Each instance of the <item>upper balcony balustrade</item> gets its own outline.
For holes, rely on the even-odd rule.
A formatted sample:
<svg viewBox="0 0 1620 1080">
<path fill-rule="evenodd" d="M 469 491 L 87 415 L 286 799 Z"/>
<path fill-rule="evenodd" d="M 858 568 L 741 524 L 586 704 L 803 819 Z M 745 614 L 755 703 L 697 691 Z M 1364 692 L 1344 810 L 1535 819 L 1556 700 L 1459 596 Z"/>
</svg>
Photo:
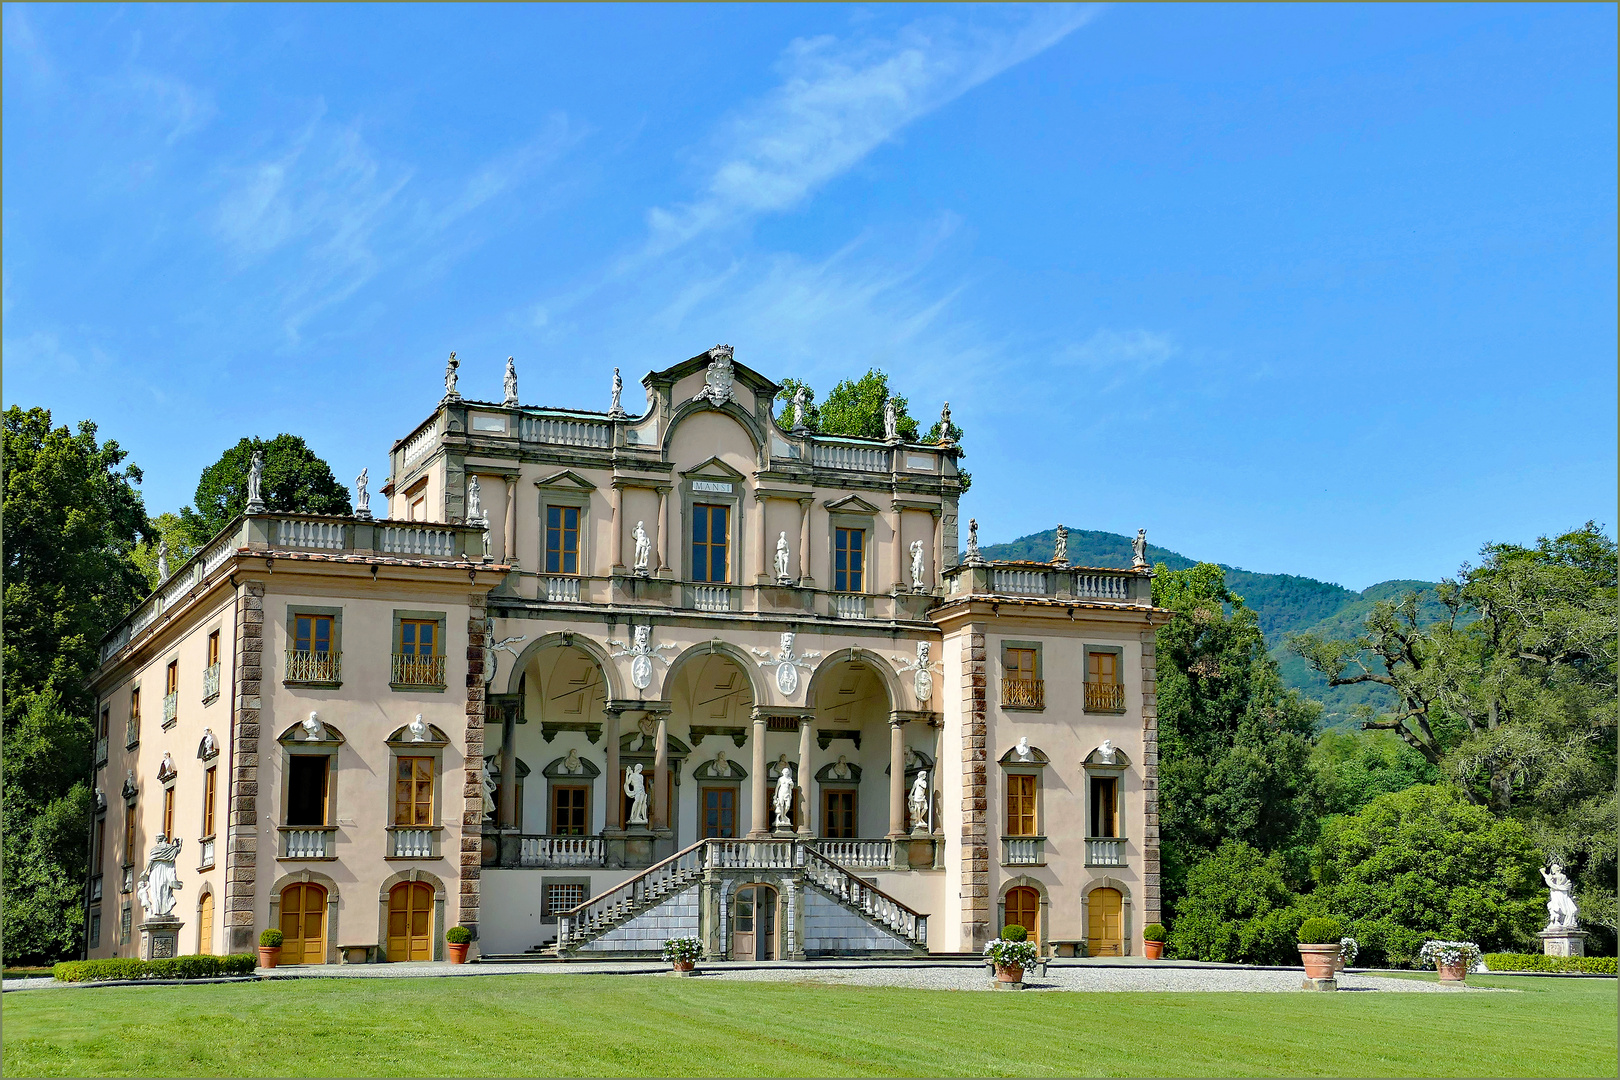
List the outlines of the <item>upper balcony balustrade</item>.
<svg viewBox="0 0 1620 1080">
<path fill-rule="evenodd" d="M 1151 572 L 1144 570 L 1076 567 L 1055 563 L 982 561 L 960 564 L 944 571 L 949 597 L 973 596 L 1038 599 L 1053 602 L 1079 602 L 1151 606 Z"/>
</svg>

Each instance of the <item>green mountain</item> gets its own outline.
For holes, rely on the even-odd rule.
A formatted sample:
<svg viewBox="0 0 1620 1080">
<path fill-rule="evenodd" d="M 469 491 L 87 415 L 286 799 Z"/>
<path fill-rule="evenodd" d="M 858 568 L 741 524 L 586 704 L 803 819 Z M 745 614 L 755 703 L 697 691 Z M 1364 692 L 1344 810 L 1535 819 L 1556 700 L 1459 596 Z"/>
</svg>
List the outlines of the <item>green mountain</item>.
<svg viewBox="0 0 1620 1080">
<path fill-rule="evenodd" d="M 1334 584 L 1294 575 L 1261 573 L 1224 566 L 1229 586 L 1258 616 L 1260 626 L 1286 683 L 1324 704 L 1323 727 L 1352 726 L 1354 707 L 1364 704 L 1381 711 L 1394 705 L 1390 691 L 1375 684 L 1329 688 L 1321 676 L 1285 649 L 1284 638 L 1289 633 L 1312 631 L 1335 637 L 1354 636 L 1376 600 L 1397 597 L 1409 591 L 1427 591 L 1419 611 L 1426 622 L 1441 618 L 1445 612 L 1431 593 L 1436 583 L 1416 580 L 1385 581 L 1358 592 Z M 1106 532 L 1070 529 L 1067 555 L 1074 565 L 1128 569 L 1132 560 L 1131 537 Z M 987 559 L 1045 561 L 1053 556 L 1056 529 L 981 548 Z M 1150 543 L 1147 550 L 1149 562 L 1183 570 L 1197 561 Z"/>
</svg>

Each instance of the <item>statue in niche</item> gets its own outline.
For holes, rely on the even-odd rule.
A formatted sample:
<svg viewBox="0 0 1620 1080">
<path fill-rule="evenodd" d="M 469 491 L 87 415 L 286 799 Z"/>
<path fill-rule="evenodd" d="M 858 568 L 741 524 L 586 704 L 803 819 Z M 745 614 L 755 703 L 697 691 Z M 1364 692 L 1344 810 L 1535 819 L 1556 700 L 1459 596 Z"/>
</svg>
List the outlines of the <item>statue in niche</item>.
<svg viewBox="0 0 1620 1080">
<path fill-rule="evenodd" d="M 481 780 L 483 811 L 486 816 L 494 815 L 496 811 L 496 797 L 498 786 L 493 770 L 493 758 L 485 758 L 482 771 Z"/>
<path fill-rule="evenodd" d="M 504 396 L 503 405 L 513 407 L 519 405 L 518 384 L 514 357 L 508 356 L 504 381 Z"/>
<path fill-rule="evenodd" d="M 706 372 L 704 388 L 694 397 L 694 401 L 708 400 L 715 406 L 721 406 L 732 399 L 735 375 L 733 361 L 733 350 L 731 346 L 722 344 L 709 349 L 710 362 Z"/>
<path fill-rule="evenodd" d="M 1540 873 L 1550 890 L 1547 907 L 1549 914 L 1548 930 L 1576 930 L 1578 909 L 1572 894 L 1573 882 L 1564 874 L 1560 864 L 1555 860 L 1548 869 L 1542 869 Z"/>
<path fill-rule="evenodd" d="M 307 719 L 302 722 L 303 735 L 304 741 L 327 741 L 327 734 L 325 726 L 319 719 L 317 712 L 311 710 Z"/>
<path fill-rule="evenodd" d="M 924 580 L 925 572 L 925 546 L 923 540 L 919 539 L 913 541 L 910 546 L 911 561 L 910 566 L 911 585 L 914 592 L 925 592 Z"/>
<path fill-rule="evenodd" d="M 643 774 L 643 765 L 637 762 L 627 771 L 624 787 L 624 794 L 631 799 L 631 806 L 629 824 L 644 826 L 648 824 L 648 795 Z"/>
<path fill-rule="evenodd" d="M 408 741 L 418 743 L 431 741 L 431 731 L 425 722 L 422 714 L 418 713 L 408 726 Z"/>
<path fill-rule="evenodd" d="M 171 917 L 175 906 L 175 891 L 182 887 L 176 872 L 176 861 L 183 843 L 180 839 L 169 840 L 163 833 L 159 833 L 150 852 L 147 866 L 139 881 L 137 893 L 145 917 Z"/>
<path fill-rule="evenodd" d="M 1137 536 L 1132 542 L 1133 554 L 1133 569 L 1139 570 L 1147 569 L 1149 565 L 1146 554 L 1147 544 L 1145 533 L 1145 529 L 1139 529 Z"/>
<path fill-rule="evenodd" d="M 570 749 L 567 754 L 560 770 L 569 775 L 582 775 L 585 770 L 577 749 Z"/>
<path fill-rule="evenodd" d="M 468 524 L 475 524 L 487 521 L 486 520 L 481 501 L 481 486 L 477 476 L 473 475 L 468 478 L 467 491 L 467 499 L 466 520 Z"/>
<path fill-rule="evenodd" d="M 777 579 L 780 584 L 788 584 L 792 580 L 789 576 L 790 549 L 785 531 L 781 531 L 776 546 L 774 565 Z"/>
<path fill-rule="evenodd" d="M 247 481 L 247 500 L 245 509 L 247 513 L 263 513 L 266 507 L 261 493 L 264 456 L 262 450 L 256 449 L 252 453 Z"/>
<path fill-rule="evenodd" d="M 807 388 L 802 385 L 796 389 L 792 400 L 793 412 L 793 429 L 796 433 L 806 429 L 806 418 L 808 393 Z"/>
<path fill-rule="evenodd" d="M 644 522 L 638 520 L 633 531 L 634 553 L 634 562 L 633 569 L 640 576 L 648 576 L 651 550 L 650 540 L 644 528 Z"/>
<path fill-rule="evenodd" d="M 356 479 L 356 517 L 367 518 L 371 516 L 369 509 L 369 493 L 368 488 L 369 478 L 368 469 L 364 467 Z"/>
<path fill-rule="evenodd" d="M 841 780 L 853 780 L 853 771 L 845 755 L 840 755 L 829 774 L 831 778 Z"/>
<path fill-rule="evenodd" d="M 169 579 L 168 547 L 166 539 L 161 538 L 157 554 L 157 574 L 160 584 Z"/>
<path fill-rule="evenodd" d="M 978 529 L 976 518 L 970 518 L 968 534 L 966 545 L 966 563 L 973 565 L 982 564 L 984 560 L 980 553 L 978 541 Z"/>
<path fill-rule="evenodd" d="M 1068 532 L 1066 526 L 1059 524 L 1056 531 L 1056 536 L 1053 562 L 1057 564 L 1066 564 L 1068 560 L 1067 552 Z"/>
<path fill-rule="evenodd" d="M 454 350 L 449 355 L 444 377 L 447 399 L 459 399 L 457 370 L 459 366 L 459 361 Z"/>
<path fill-rule="evenodd" d="M 774 828 L 783 829 L 792 827 L 791 815 L 794 798 L 794 778 L 792 766 L 786 762 L 786 758 L 784 754 L 780 762 L 781 770 L 777 781 L 773 799 L 774 819 Z"/>
<path fill-rule="evenodd" d="M 613 418 L 621 418 L 627 415 L 621 403 L 623 383 L 619 368 L 615 366 L 611 387 L 611 399 L 609 416 Z"/>
<path fill-rule="evenodd" d="M 911 816 L 913 831 L 921 831 L 927 828 L 928 795 L 928 772 L 925 770 L 918 773 L 910 790 L 908 798 L 908 808 Z"/>
<path fill-rule="evenodd" d="M 884 417 L 885 439 L 892 442 L 900 442 L 900 436 L 898 430 L 898 416 L 895 398 L 887 397 L 884 403 Z"/>
<path fill-rule="evenodd" d="M 1104 764 L 1115 764 L 1115 749 L 1110 739 L 1104 739 L 1098 749 L 1097 754 L 1098 762 Z"/>
</svg>

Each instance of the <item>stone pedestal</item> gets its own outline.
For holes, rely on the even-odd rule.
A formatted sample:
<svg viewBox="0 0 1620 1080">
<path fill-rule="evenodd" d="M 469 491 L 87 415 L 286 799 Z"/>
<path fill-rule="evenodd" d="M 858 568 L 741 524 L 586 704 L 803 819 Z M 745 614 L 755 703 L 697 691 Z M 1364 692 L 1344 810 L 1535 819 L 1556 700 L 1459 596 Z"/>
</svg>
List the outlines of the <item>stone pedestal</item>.
<svg viewBox="0 0 1620 1080">
<path fill-rule="evenodd" d="M 140 935 L 140 956 L 147 960 L 175 958 L 179 953 L 179 932 L 184 924 L 179 920 L 171 916 L 154 918 L 138 925 Z"/>
<path fill-rule="evenodd" d="M 1549 928 L 1538 935 L 1543 941 L 1545 955 L 1561 957 L 1581 957 L 1585 955 L 1585 941 L 1588 936 L 1586 932 L 1574 929 Z"/>
<path fill-rule="evenodd" d="M 1307 978 L 1302 981 L 1302 990 L 1313 991 L 1337 991 L 1338 988 L 1336 978 L 1331 977 L 1319 979 Z"/>
</svg>

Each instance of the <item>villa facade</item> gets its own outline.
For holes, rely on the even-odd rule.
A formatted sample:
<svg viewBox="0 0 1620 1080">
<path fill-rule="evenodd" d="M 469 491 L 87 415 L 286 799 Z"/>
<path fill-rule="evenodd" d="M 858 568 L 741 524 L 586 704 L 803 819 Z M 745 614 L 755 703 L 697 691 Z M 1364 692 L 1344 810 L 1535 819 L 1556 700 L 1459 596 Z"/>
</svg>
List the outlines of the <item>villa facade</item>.
<svg viewBox="0 0 1620 1080">
<path fill-rule="evenodd" d="M 744 958 L 977 952 L 1004 922 L 1029 926 L 1046 951 L 1130 954 L 1143 925 L 1159 920 L 1153 633 L 1167 615 L 1153 606 L 1146 563 L 1132 570 L 986 561 L 959 527 L 956 447 L 818 435 L 772 416 L 778 387 L 719 347 L 646 377 L 643 413 L 607 412 L 521 406 L 510 367 L 504 403 L 468 401 L 457 393 L 453 359 L 439 407 L 392 449 L 384 513 L 330 518 L 249 510 L 176 571 L 104 641 L 97 675 L 96 817 L 85 907 L 90 957 L 250 951 L 265 927 L 284 931 L 283 964 L 441 959 L 446 927 L 471 927 L 477 955 L 647 956 L 680 933 L 700 936 L 707 955 Z M 173 863 L 173 886 L 158 887 L 153 870 Z"/>
</svg>

